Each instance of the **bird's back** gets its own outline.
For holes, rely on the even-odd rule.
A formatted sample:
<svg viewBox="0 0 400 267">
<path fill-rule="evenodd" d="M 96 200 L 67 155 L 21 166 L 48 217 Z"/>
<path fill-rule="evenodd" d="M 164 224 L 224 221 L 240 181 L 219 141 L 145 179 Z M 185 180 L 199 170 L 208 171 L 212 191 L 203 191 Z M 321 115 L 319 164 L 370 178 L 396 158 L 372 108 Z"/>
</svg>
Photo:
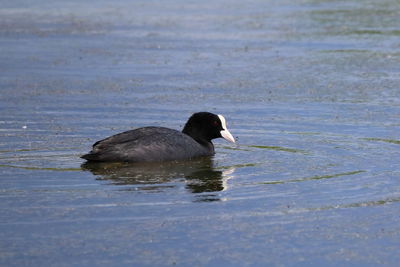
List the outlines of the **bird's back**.
<svg viewBox="0 0 400 267">
<path fill-rule="evenodd" d="M 202 156 L 209 156 L 214 154 L 214 150 L 212 144 L 208 147 L 201 145 L 189 136 L 176 130 L 162 127 L 144 127 L 124 132 L 104 139 L 95 143 L 92 150 L 89 154 L 83 155 L 82 158 L 92 161 L 118 161 L 141 162 L 179 160 L 189 159 Z"/>
</svg>

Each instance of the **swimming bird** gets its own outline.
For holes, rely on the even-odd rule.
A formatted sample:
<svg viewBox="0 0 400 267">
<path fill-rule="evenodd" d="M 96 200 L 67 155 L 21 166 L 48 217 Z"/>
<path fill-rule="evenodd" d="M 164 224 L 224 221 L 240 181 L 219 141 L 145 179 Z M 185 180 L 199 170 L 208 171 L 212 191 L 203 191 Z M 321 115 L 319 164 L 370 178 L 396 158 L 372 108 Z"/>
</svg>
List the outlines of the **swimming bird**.
<svg viewBox="0 0 400 267">
<path fill-rule="evenodd" d="M 205 156 L 211 156 L 215 154 L 214 146 L 210 140 L 221 137 L 229 141 L 235 143 L 235 139 L 227 128 L 226 120 L 223 116 L 207 112 L 199 112 L 193 114 L 188 120 L 181 132 L 170 128 L 149 126 L 123 132 L 106 138 L 95 143 L 91 152 L 80 157 L 89 161 L 100 162 L 150 162 L 180 160 L 185 160 Z"/>
</svg>

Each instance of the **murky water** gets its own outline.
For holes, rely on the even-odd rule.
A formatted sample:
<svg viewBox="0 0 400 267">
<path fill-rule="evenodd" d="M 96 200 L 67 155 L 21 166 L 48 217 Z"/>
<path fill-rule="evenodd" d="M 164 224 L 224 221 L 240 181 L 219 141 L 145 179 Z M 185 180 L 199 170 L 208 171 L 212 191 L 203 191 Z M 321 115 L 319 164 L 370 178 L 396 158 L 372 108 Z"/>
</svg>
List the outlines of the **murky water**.
<svg viewBox="0 0 400 267">
<path fill-rule="evenodd" d="M 400 259 L 400 172 L 399 168 L 400 144 L 400 46 L 400 7 L 396 1 L 312 1 L 144 1 L 78 1 L 58 2 L 42 0 L 3 3 L 0 9 L 0 198 L 0 263 L 5 266 L 86 265 L 261 265 L 396 265 Z M 215 157 L 187 162 L 155 164 L 86 164 L 78 157 L 89 150 L 92 143 L 111 134 L 146 125 L 160 125 L 180 130 L 191 112 L 208 111 L 223 114 L 239 145 L 232 145 L 217 139 Z"/>
</svg>

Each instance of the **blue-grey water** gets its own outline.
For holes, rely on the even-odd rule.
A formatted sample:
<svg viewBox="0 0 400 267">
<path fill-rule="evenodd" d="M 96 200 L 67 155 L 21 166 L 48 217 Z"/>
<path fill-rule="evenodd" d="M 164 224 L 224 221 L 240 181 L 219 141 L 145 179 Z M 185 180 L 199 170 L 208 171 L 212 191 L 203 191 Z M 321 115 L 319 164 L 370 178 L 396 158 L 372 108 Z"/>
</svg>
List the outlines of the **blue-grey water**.
<svg viewBox="0 0 400 267">
<path fill-rule="evenodd" d="M 334 1 L 313 0 L 219 1 L 78 1 L 2 1 L 0 10 L 0 265 L 5 266 L 222 266 L 319 266 L 354 265 L 358 266 L 397 265 L 400 259 L 400 27 L 400 6 L 396 0 Z M 85 165 L 79 156 L 87 152 L 95 141 L 122 131 L 148 125 L 157 125 L 180 129 L 191 114 L 198 111 L 209 111 L 226 116 L 231 133 L 237 138 L 237 146 L 221 140 L 215 140 L 216 153 L 215 157 L 185 162 L 139 165 L 125 164 Z"/>
</svg>

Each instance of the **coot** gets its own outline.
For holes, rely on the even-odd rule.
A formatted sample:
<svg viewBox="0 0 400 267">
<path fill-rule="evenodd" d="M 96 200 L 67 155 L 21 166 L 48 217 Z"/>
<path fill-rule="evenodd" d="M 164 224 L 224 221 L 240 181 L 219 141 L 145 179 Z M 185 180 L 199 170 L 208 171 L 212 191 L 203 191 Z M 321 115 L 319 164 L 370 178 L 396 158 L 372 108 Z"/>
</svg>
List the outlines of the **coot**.
<svg viewBox="0 0 400 267">
<path fill-rule="evenodd" d="M 234 143 L 235 139 L 228 130 L 226 125 L 226 121 L 223 116 L 207 112 L 200 112 L 194 114 L 189 118 L 181 132 L 176 130 L 163 127 L 145 127 L 120 133 L 94 143 L 92 151 L 80 157 L 89 161 L 108 162 L 154 162 L 159 161 L 182 160 L 205 156 L 210 156 L 214 154 L 214 146 L 210 140 L 221 137 Z"/>
</svg>

